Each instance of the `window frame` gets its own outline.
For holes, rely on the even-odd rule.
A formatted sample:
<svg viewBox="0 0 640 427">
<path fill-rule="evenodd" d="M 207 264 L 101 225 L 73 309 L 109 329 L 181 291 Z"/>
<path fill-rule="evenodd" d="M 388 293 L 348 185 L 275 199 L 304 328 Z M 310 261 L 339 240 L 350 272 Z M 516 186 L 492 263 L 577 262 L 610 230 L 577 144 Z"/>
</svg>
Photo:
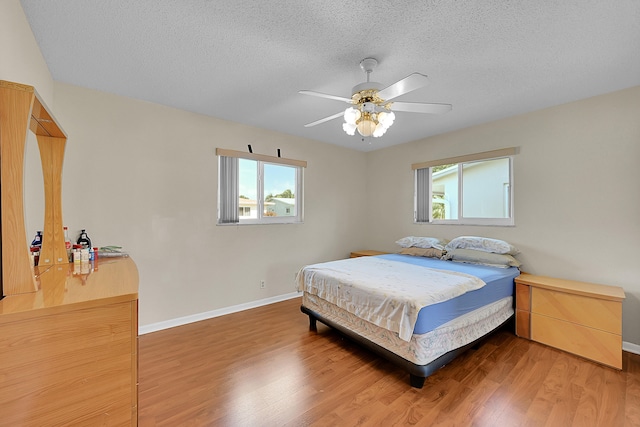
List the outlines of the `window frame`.
<svg viewBox="0 0 640 427">
<path fill-rule="evenodd" d="M 299 160 L 282 158 L 250 153 L 245 153 L 232 150 L 217 148 L 215 153 L 218 157 L 218 192 L 217 225 L 251 225 L 304 223 L 304 196 L 304 170 L 308 162 Z M 264 164 L 287 167 L 294 167 L 296 188 L 292 190 L 295 196 L 295 215 L 285 216 L 264 216 Z M 232 203 L 238 203 L 234 211 L 238 213 L 237 218 L 222 219 L 223 211 L 233 211 L 230 206 L 223 206 L 226 195 L 239 195 L 239 159 L 244 159 L 256 161 L 257 173 L 257 183 L 256 208 L 257 218 L 242 218 L 239 214 L 239 197 L 232 197 Z M 234 172 L 236 177 L 227 177 L 223 180 L 223 170 L 222 165 L 223 157 L 234 158 L 236 165 Z M 234 192 L 222 188 L 225 182 L 237 186 Z"/>
<path fill-rule="evenodd" d="M 451 225 L 511 226 L 515 226 L 514 201 L 514 157 L 518 152 L 517 147 L 503 149 L 444 159 L 413 164 L 414 176 L 414 224 Z M 495 160 L 509 158 L 509 175 L 508 192 L 508 203 L 503 203 L 510 213 L 507 218 L 487 218 L 467 217 L 463 216 L 464 208 L 464 183 L 463 174 L 464 166 L 469 164 Z M 433 192 L 432 168 L 434 167 L 448 164 L 457 165 L 457 219 L 433 219 Z M 425 194 L 421 194 L 425 188 L 426 183 L 429 189 Z M 425 179 L 424 173 L 428 174 L 428 180 Z M 423 200 L 426 195 L 427 200 Z M 426 172 L 418 172 L 421 170 Z"/>
<path fill-rule="evenodd" d="M 238 223 L 247 225 L 252 224 L 274 224 L 299 223 L 303 222 L 301 201 L 302 187 L 303 168 L 297 166 L 279 163 L 275 163 L 271 161 L 257 160 L 257 193 L 256 218 L 240 218 Z M 295 169 L 295 176 L 296 188 L 292 190 L 295 196 L 295 215 L 281 216 L 269 216 L 264 214 L 265 210 L 265 204 L 264 177 L 266 164 L 285 167 L 290 167 Z"/>
</svg>

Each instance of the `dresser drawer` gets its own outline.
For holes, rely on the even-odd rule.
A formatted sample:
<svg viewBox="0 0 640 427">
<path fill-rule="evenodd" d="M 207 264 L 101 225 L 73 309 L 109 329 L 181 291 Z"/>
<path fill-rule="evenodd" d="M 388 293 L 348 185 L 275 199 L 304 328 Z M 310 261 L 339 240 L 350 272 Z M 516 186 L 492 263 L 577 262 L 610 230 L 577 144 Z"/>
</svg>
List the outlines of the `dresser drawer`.
<svg viewBox="0 0 640 427">
<path fill-rule="evenodd" d="M 531 312 L 531 339 L 538 342 L 608 365 L 618 369 L 622 369 L 622 336 L 553 318 Z"/>
<path fill-rule="evenodd" d="M 531 296 L 531 309 L 532 313 L 538 314 L 616 334 L 621 335 L 621 324 L 622 306 L 621 302 L 594 298 L 534 287 Z"/>
</svg>

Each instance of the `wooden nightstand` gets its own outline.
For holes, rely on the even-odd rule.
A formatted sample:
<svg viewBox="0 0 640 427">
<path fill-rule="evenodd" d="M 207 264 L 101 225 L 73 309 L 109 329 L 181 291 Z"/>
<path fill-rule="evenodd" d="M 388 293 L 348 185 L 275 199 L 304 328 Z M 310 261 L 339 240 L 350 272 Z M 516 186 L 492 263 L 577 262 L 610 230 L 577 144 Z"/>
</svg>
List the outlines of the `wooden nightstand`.
<svg viewBox="0 0 640 427">
<path fill-rule="evenodd" d="M 516 278 L 516 334 L 521 337 L 533 340 L 618 369 L 622 369 L 622 302 L 625 297 L 624 290 L 620 287 L 580 282 L 527 274 L 522 274 Z"/>
<path fill-rule="evenodd" d="M 384 252 L 373 250 L 361 250 L 359 251 L 355 251 L 350 253 L 350 258 L 353 258 L 365 256 L 371 256 L 388 254 L 388 252 Z"/>
</svg>

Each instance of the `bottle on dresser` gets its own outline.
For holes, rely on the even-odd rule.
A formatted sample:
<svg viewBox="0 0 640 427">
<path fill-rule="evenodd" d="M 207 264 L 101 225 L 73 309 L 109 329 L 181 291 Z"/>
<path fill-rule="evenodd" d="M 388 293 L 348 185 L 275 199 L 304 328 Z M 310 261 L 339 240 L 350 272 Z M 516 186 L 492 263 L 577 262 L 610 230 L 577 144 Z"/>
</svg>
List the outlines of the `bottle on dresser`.
<svg viewBox="0 0 640 427">
<path fill-rule="evenodd" d="M 85 229 L 82 229 L 76 243 L 82 246 L 82 248 L 87 249 L 91 248 L 92 247 L 90 238 L 88 236 Z"/>
<path fill-rule="evenodd" d="M 72 245 L 69 236 L 68 231 L 68 227 L 64 225 L 63 229 L 64 233 L 65 245 L 68 261 L 71 262 L 73 261 L 72 252 Z"/>
<path fill-rule="evenodd" d="M 37 231 L 36 235 L 31 243 L 30 247 L 31 259 L 32 266 L 38 266 L 39 262 L 39 257 L 42 244 L 42 231 Z"/>
</svg>

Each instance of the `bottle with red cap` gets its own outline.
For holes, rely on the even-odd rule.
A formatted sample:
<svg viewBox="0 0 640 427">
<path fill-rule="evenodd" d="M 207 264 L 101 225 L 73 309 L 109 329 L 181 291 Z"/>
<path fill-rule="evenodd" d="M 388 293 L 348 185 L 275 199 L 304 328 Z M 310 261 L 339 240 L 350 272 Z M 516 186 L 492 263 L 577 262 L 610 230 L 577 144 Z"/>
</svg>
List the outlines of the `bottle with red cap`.
<svg viewBox="0 0 640 427">
<path fill-rule="evenodd" d="M 72 256 L 72 245 L 69 236 L 68 232 L 68 228 L 69 227 L 65 226 L 63 228 L 64 232 L 65 244 L 66 251 L 67 253 L 68 261 L 71 262 L 73 261 Z"/>
</svg>

